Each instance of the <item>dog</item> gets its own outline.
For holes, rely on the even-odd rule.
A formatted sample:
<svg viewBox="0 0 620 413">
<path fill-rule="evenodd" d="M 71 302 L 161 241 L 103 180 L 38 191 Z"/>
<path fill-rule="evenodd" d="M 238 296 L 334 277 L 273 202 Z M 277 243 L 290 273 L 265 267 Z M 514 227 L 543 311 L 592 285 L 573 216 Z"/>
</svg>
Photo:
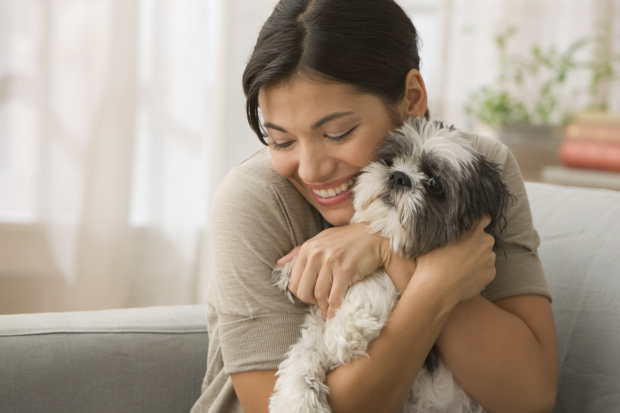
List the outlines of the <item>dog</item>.
<svg viewBox="0 0 620 413">
<path fill-rule="evenodd" d="M 376 160 L 363 169 L 356 178 L 353 190 L 355 212 L 351 222 L 369 223 L 369 229 L 389 239 L 392 250 L 411 258 L 421 256 L 434 249 L 456 241 L 473 226 L 474 222 L 485 214 L 492 216 L 486 231 L 495 237 L 495 246 L 501 246 L 500 234 L 506 226 L 506 212 L 509 202 L 516 200 L 502 180 L 499 165 L 489 161 L 472 147 L 458 130 L 439 121 L 413 117 L 406 120 L 402 126 L 388 135 L 376 153 Z M 303 325 L 301 339 L 290 348 L 286 358 L 279 366 L 275 388 L 269 407 L 271 413 L 289 413 L 332 412 L 326 399 L 330 389 L 323 383 L 328 372 L 356 357 L 366 354 L 367 345 L 379 335 L 399 297 L 399 293 L 386 272 L 381 268 L 349 288 L 333 319 L 324 320 L 317 305 L 312 305 Z M 472 413 L 484 411 L 455 380 L 433 347 L 415 381 L 401 412 L 429 412 Z M 273 272 L 273 284 L 283 291 L 292 302 L 300 302 L 287 288 L 294 260 L 281 267 L 276 267 Z"/>
</svg>

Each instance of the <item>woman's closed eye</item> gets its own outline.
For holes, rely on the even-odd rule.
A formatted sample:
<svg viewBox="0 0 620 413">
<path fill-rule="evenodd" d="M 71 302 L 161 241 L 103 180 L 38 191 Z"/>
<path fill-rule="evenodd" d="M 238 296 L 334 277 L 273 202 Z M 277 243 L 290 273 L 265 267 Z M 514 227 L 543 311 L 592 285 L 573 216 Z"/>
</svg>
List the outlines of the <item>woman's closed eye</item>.
<svg viewBox="0 0 620 413">
<path fill-rule="evenodd" d="M 276 150 L 280 150 L 288 148 L 293 142 L 294 141 L 289 141 L 281 143 L 280 143 L 273 141 L 272 142 L 268 144 L 270 145 Z"/>
<path fill-rule="evenodd" d="M 357 125 L 345 133 L 341 135 L 336 136 L 324 135 L 325 137 L 334 142 L 340 143 L 345 141 L 352 136 L 355 131 L 359 125 Z M 274 140 L 269 144 L 276 150 L 282 150 L 287 148 L 291 146 L 294 140 L 279 143 Z"/>
<path fill-rule="evenodd" d="M 357 128 L 360 125 L 357 125 L 342 135 L 336 136 L 325 135 L 326 137 L 335 142 L 342 142 L 346 140 L 351 137 L 353 133 Z"/>
</svg>

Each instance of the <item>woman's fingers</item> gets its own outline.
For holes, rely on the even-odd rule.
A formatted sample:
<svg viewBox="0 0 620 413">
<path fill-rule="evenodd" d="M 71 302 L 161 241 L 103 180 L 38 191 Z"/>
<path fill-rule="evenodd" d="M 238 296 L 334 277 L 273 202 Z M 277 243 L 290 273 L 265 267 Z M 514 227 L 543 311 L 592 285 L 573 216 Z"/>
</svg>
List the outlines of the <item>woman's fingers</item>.
<svg viewBox="0 0 620 413">
<path fill-rule="evenodd" d="M 466 301 L 483 291 L 495 278 L 495 255 L 493 248 L 495 240 L 493 236 L 483 230 L 492 222 L 491 218 L 488 214 L 481 217 L 473 224 L 471 229 L 458 241 L 436 249 L 416 259 L 418 266 L 416 270 L 417 275 L 426 279 L 430 282 L 442 286 L 457 302 Z"/>
<path fill-rule="evenodd" d="M 316 286 L 314 292 L 314 296 L 320 309 L 324 319 L 328 313 L 329 302 L 328 301 L 330 293 L 332 289 L 333 278 L 330 267 L 323 265 L 321 269 L 317 279 Z"/>
<path fill-rule="evenodd" d="M 300 252 L 301 246 L 297 246 L 287 254 L 279 259 L 276 263 L 279 266 L 283 266 L 289 262 L 297 256 L 298 256 L 299 252 Z"/>
<path fill-rule="evenodd" d="M 491 217 L 487 214 L 485 214 L 479 218 L 475 221 L 470 229 L 464 236 L 474 236 L 477 230 L 478 231 L 483 232 L 485 228 L 489 225 L 491 221 Z"/>
<path fill-rule="evenodd" d="M 480 222 L 481 224 L 483 229 L 489 226 L 490 223 L 492 219 L 491 218 L 489 214 L 485 214 L 480 218 Z"/>
<path fill-rule="evenodd" d="M 336 310 L 338 310 L 342 304 L 343 299 L 348 289 L 348 285 L 343 277 L 334 277 L 334 282 L 333 280 L 331 291 L 329 295 L 328 301 L 327 318 L 330 319 L 334 317 Z"/>
<path fill-rule="evenodd" d="M 344 276 L 335 278 L 333 274 L 334 266 L 333 262 L 322 254 L 318 254 L 305 250 L 296 252 L 297 259 L 292 270 L 289 285 L 289 290 L 300 300 L 305 303 L 318 305 L 324 318 L 330 318 L 334 317 L 336 311 L 341 305 L 349 285 L 349 280 Z"/>
<path fill-rule="evenodd" d="M 315 290 L 315 287 L 321 266 L 320 260 L 312 259 L 307 259 L 302 274 L 301 274 L 295 294 L 302 302 L 309 304 L 317 304 L 314 294 Z"/>
<path fill-rule="evenodd" d="M 302 253 L 297 259 L 293 265 L 291 272 L 288 288 L 298 299 L 297 291 L 300 283 L 301 277 L 305 269 L 306 265 L 306 256 Z"/>
<path fill-rule="evenodd" d="M 389 245 L 382 236 L 368 231 L 368 225 L 364 223 L 356 223 L 349 225 L 326 229 L 311 239 L 306 241 L 301 247 L 297 247 L 277 261 L 277 265 L 284 265 L 295 257 L 297 257 L 290 275 L 289 289 L 297 298 L 303 302 L 311 304 L 318 304 L 322 312 L 326 317 L 328 312 L 332 315 L 340 305 L 348 287 L 371 273 L 385 264 L 384 246 Z M 335 273 L 343 279 L 338 282 L 334 293 L 332 284 L 336 282 Z M 329 306 L 334 307 L 330 313 Z M 321 274 L 325 267 L 325 274 Z"/>
</svg>

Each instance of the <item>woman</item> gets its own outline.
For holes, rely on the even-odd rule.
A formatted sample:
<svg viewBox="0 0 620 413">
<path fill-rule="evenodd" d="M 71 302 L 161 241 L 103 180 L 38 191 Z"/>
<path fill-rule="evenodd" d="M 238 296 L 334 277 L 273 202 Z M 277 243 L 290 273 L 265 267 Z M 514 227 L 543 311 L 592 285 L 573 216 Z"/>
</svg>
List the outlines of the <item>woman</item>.
<svg viewBox="0 0 620 413">
<path fill-rule="evenodd" d="M 289 347 L 297 341 L 306 306 L 291 304 L 270 282 L 272 268 L 297 256 L 289 289 L 306 303 L 317 303 L 325 317 L 332 317 L 348 287 L 383 265 L 403 295 L 380 335 L 368 348 L 369 357 L 338 367 L 327 375 L 326 382 L 331 391 L 329 402 L 334 412 L 398 412 L 433 343 L 459 383 L 489 412 L 550 412 L 555 402 L 557 379 L 557 347 L 549 293 L 536 250 L 540 242 L 532 223 L 523 181 L 513 156 L 502 143 L 472 135 L 465 136 L 484 155 L 502 166 L 503 178 L 519 202 L 508 210 L 505 253 L 494 255 L 492 238 L 483 231 L 491 220 L 483 216 L 462 240 L 410 261 L 392 252 L 386 239 L 368 232 L 365 224 L 347 225 L 353 214 L 350 194 L 357 173 L 373 159 L 374 150 L 386 135 L 410 116 L 428 116 L 426 90 L 419 69 L 416 29 L 401 8 L 391 0 L 281 0 L 263 27 L 243 77 L 249 123 L 260 139 L 269 146 L 234 168 L 219 188 L 212 207 L 213 264 L 208 294 L 207 313 L 210 335 L 208 366 L 201 397 L 191 412 L 266 412 L 276 379 L 275 374 Z"/>
</svg>

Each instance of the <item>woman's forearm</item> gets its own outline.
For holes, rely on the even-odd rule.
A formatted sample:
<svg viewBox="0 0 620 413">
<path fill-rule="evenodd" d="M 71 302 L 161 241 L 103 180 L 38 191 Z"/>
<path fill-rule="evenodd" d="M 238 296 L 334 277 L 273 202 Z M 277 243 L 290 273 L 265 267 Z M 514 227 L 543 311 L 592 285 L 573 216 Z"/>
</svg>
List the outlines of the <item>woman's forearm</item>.
<svg viewBox="0 0 620 413">
<path fill-rule="evenodd" d="M 437 347 L 441 357 L 457 381 L 489 412 L 518 412 L 551 411 L 555 397 L 554 386 L 557 379 L 557 366 L 525 323 L 517 316 L 497 306 L 480 295 L 456 306 L 449 316 L 437 341 Z"/>
<path fill-rule="evenodd" d="M 327 375 L 326 383 L 330 390 L 329 403 L 334 413 L 347 412 L 399 412 L 427 356 L 440 333 L 445 322 L 456 303 L 453 299 L 428 284 L 419 281 L 414 276 L 391 314 L 379 337 L 370 343 L 367 350 L 368 357 L 359 357 L 344 365 L 338 367 Z"/>
</svg>

